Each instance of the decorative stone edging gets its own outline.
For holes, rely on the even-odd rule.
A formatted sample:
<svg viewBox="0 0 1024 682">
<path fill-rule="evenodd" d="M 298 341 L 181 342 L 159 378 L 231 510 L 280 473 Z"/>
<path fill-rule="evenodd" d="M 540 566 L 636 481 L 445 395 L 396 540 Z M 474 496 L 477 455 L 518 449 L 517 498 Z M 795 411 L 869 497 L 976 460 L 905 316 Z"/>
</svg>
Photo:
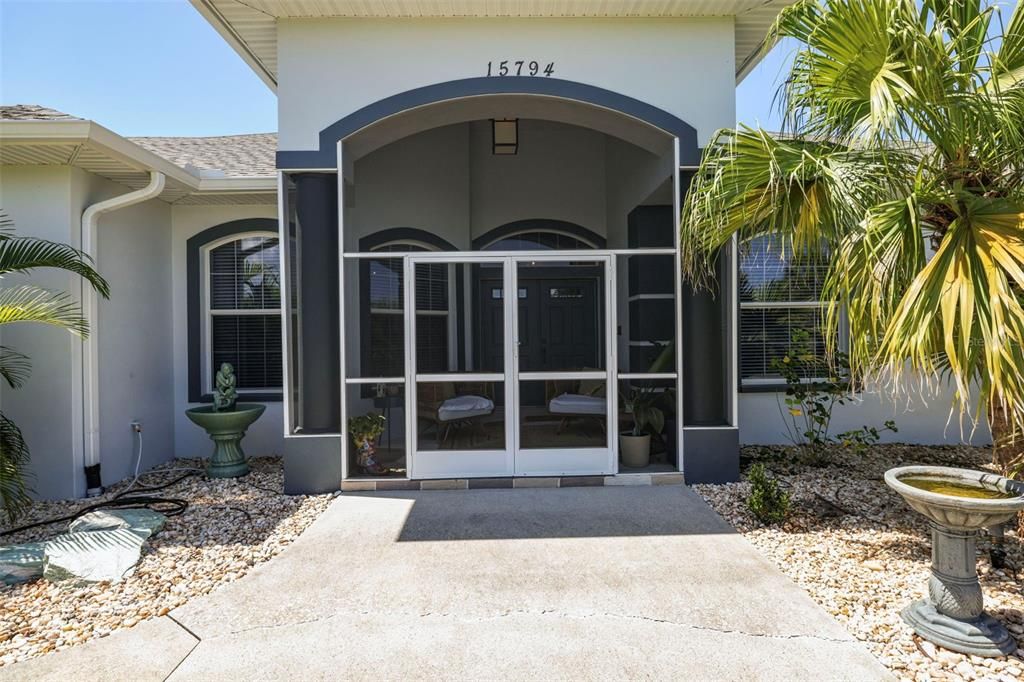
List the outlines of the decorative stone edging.
<svg viewBox="0 0 1024 682">
<path fill-rule="evenodd" d="M 399 479 L 350 479 L 342 481 L 341 488 L 342 492 L 405 491 L 529 488 L 550 488 L 624 486 L 683 485 L 685 481 L 682 473 L 678 472 L 624 474 L 608 476 L 520 477 L 432 479 L 417 480 Z"/>
</svg>

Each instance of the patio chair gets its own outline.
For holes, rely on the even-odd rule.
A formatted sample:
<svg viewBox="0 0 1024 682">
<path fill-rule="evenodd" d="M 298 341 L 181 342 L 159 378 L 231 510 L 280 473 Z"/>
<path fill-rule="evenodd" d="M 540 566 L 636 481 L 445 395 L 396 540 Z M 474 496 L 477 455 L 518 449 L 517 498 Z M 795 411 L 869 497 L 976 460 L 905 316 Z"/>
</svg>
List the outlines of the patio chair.
<svg viewBox="0 0 1024 682">
<path fill-rule="evenodd" d="M 418 418 L 426 420 L 435 427 L 438 448 L 454 440 L 455 432 L 464 427 L 468 427 L 470 435 L 470 444 L 473 445 L 473 433 L 478 430 L 483 431 L 483 419 L 494 412 L 493 391 L 491 384 L 477 383 L 436 382 L 438 383 L 422 383 L 417 386 Z"/>
<path fill-rule="evenodd" d="M 549 413 L 561 419 L 556 434 L 561 434 L 573 419 L 586 421 L 591 420 L 597 421 L 603 434 L 606 430 L 607 402 L 605 380 L 550 380 L 545 383 L 546 401 Z M 582 371 L 594 371 L 586 368 Z"/>
</svg>

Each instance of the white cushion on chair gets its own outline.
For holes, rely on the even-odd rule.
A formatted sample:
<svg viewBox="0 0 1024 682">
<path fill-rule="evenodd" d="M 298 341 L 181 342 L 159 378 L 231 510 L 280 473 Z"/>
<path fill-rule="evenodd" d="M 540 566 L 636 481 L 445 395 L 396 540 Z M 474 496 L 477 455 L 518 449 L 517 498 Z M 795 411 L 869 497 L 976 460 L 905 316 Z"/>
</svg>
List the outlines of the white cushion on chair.
<svg viewBox="0 0 1024 682">
<path fill-rule="evenodd" d="M 607 410 L 607 402 L 605 397 L 565 393 L 552 399 L 549 404 L 549 411 L 554 414 L 577 415 L 604 415 Z"/>
<path fill-rule="evenodd" d="M 481 396 L 471 395 L 464 395 L 445 400 L 438 409 L 438 418 L 442 421 L 450 421 L 491 414 L 494 408 L 494 403 L 489 399 Z"/>
</svg>

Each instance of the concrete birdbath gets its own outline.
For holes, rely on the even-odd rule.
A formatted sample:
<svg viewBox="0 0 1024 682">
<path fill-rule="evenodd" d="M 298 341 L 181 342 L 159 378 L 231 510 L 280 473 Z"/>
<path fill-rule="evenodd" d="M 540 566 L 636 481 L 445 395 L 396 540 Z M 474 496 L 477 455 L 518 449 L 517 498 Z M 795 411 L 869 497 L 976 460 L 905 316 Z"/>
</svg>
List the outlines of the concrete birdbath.
<svg viewBox="0 0 1024 682">
<path fill-rule="evenodd" d="M 212 405 L 186 409 L 186 416 L 193 422 L 206 430 L 215 447 L 207 463 L 206 472 L 210 478 L 240 477 L 249 473 L 249 467 L 240 443 L 248 427 L 266 410 L 263 404 L 237 403 L 236 379 L 231 364 L 223 363 L 216 376 L 216 389 Z"/>
<path fill-rule="evenodd" d="M 1014 651 L 1016 646 L 1013 638 L 1002 624 L 983 610 L 983 596 L 976 568 L 976 537 L 979 529 L 1004 523 L 1024 508 L 1024 484 L 994 474 L 956 468 L 925 466 L 897 467 L 886 472 L 885 481 L 915 510 L 929 519 L 932 532 L 932 557 L 928 596 L 903 609 L 902 618 L 923 638 L 954 651 L 986 657 L 1004 656 Z"/>
</svg>

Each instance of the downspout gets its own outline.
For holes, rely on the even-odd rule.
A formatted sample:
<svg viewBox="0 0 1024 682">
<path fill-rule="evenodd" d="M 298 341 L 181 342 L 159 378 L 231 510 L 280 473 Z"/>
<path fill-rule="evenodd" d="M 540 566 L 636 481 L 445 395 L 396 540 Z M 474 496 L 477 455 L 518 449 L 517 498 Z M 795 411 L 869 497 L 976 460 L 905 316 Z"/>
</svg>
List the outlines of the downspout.
<svg viewBox="0 0 1024 682">
<path fill-rule="evenodd" d="M 89 337 L 82 339 L 82 398 L 80 406 L 83 441 L 83 454 L 87 496 L 92 497 L 103 493 L 100 473 L 99 376 L 98 357 L 99 353 L 98 336 L 98 294 L 84 279 L 81 283 L 81 302 L 83 315 L 91 324 Z M 83 213 L 81 220 L 81 250 L 91 258 L 94 264 L 98 263 L 98 248 L 97 227 L 100 216 L 159 196 L 166 184 L 166 177 L 162 172 L 150 171 L 150 183 L 144 188 L 89 205 Z"/>
</svg>

